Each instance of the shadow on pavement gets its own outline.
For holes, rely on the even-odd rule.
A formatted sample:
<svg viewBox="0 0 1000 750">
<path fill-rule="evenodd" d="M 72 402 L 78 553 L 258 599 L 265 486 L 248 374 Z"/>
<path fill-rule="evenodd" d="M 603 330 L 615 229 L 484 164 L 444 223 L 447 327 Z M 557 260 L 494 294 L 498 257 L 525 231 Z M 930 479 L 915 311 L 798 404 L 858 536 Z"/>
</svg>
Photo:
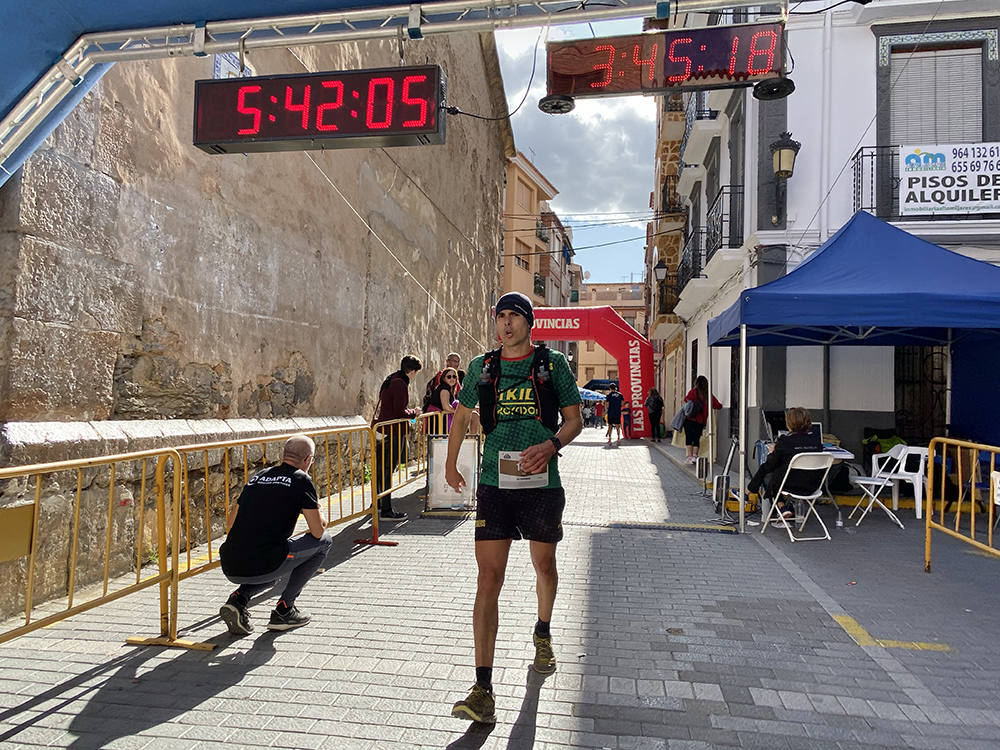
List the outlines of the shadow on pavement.
<svg viewBox="0 0 1000 750">
<path fill-rule="evenodd" d="M 164 655 L 164 649 L 157 647 L 143 648 L 83 672 L 33 697 L 21 705 L 0 712 L 0 721 L 14 722 L 20 713 L 31 717 L 0 735 L 0 743 L 10 740 L 17 741 L 18 734 L 54 714 L 63 713 L 71 703 L 84 703 L 81 711 L 74 716 L 67 731 L 78 736 L 66 747 L 81 749 L 105 747 L 116 739 L 131 736 L 166 722 L 198 706 L 241 681 L 248 672 L 267 663 L 275 655 L 274 632 L 263 632 L 247 652 L 218 652 L 186 651 L 140 675 L 139 669 L 150 660 Z M 223 648 L 232 641 L 226 633 L 209 640 Z M 97 685 L 87 685 L 95 679 L 101 680 Z M 152 701 L 164 704 L 158 707 L 151 706 Z"/>
<path fill-rule="evenodd" d="M 473 722 L 462 736 L 447 746 L 447 750 L 476 750 L 482 747 L 496 727 L 496 724 L 484 724 Z"/>
<path fill-rule="evenodd" d="M 516 720 L 511 730 L 507 746 L 508 750 L 531 749 L 534 744 L 537 725 L 537 716 L 540 690 L 548 675 L 541 675 L 537 673 L 529 665 L 527 672 L 525 694 Z"/>
</svg>

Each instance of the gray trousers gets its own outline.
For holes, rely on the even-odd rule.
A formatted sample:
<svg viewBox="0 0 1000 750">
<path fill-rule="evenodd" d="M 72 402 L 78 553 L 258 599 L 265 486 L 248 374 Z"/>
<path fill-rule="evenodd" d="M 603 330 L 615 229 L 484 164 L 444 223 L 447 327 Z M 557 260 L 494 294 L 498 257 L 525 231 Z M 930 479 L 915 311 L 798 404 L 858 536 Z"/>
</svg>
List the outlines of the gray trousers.
<svg viewBox="0 0 1000 750">
<path fill-rule="evenodd" d="M 289 551 L 285 561 L 275 570 L 269 573 L 255 576 L 226 576 L 231 582 L 240 584 L 236 594 L 242 599 L 248 601 L 256 594 L 266 589 L 276 581 L 288 576 L 288 580 L 282 593 L 281 598 L 288 607 L 292 606 L 300 592 L 324 561 L 332 545 L 332 538 L 327 531 L 318 539 L 307 532 L 288 540 Z"/>
</svg>

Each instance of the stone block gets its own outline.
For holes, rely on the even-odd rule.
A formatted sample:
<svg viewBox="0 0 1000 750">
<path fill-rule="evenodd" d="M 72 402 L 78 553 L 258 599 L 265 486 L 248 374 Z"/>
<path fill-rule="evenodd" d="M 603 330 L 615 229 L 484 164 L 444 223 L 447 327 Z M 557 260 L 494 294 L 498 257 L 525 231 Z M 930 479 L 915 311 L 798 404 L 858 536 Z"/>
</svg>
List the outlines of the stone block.
<svg viewBox="0 0 1000 750">
<path fill-rule="evenodd" d="M 0 403 L 0 417 L 2 421 L 25 420 L 49 420 L 72 413 L 86 419 L 102 419 L 108 415 L 110 407 L 111 384 L 115 355 L 120 337 L 115 331 L 85 330 L 15 318 L 9 331 L 10 351 L 6 390 Z"/>
</svg>

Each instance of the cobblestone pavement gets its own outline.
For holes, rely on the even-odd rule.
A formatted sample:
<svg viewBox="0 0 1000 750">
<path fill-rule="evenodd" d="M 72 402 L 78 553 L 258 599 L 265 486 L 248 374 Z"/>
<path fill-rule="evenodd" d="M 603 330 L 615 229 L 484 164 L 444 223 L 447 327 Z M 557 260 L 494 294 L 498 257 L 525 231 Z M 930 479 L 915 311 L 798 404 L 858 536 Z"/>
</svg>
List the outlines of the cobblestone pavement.
<svg viewBox="0 0 1000 750">
<path fill-rule="evenodd" d="M 936 536 L 934 573 L 922 572 L 923 529 L 906 510 L 904 532 L 876 514 L 859 526 L 835 530 L 833 542 L 791 543 L 779 533 L 735 535 L 677 530 L 656 523 L 710 518 L 711 506 L 669 446 L 630 440 L 608 449 L 596 430 L 589 430 L 566 450 L 562 469 L 568 497 L 565 538 L 559 549 L 560 587 L 553 627 L 559 670 L 545 679 L 529 671 L 535 593 L 527 545 L 515 543 L 503 592 L 495 677 L 499 722 L 490 729 L 449 718 L 450 707 L 472 684 L 471 604 L 475 587 L 471 522 L 457 519 L 418 519 L 416 495 L 398 502 L 414 519 L 388 532 L 398 547 L 358 548 L 350 542 L 367 530 L 359 523 L 340 530 L 326 570 L 306 587 L 299 603 L 315 617 L 309 626 L 275 636 L 262 630 L 276 591 L 263 594 L 253 607 L 258 631 L 246 638 L 231 638 L 215 614 L 231 587 L 216 570 L 181 584 L 182 637 L 219 644 L 212 653 L 125 646 L 125 636 L 154 634 L 157 623 L 156 596 L 145 591 L 0 646 L 0 746 L 11 747 L 199 748 L 213 746 L 307 748 L 685 748 L 995 748 L 1000 746 L 1000 713 L 993 697 L 1000 680 L 1000 661 L 992 648 L 1000 606 L 995 579 L 998 561 L 967 553 L 959 544 Z M 951 652 L 878 645 L 874 640 L 947 644 Z M 858 645 L 860 627 L 876 645 Z M 852 618 L 846 629 L 834 617 Z"/>
</svg>

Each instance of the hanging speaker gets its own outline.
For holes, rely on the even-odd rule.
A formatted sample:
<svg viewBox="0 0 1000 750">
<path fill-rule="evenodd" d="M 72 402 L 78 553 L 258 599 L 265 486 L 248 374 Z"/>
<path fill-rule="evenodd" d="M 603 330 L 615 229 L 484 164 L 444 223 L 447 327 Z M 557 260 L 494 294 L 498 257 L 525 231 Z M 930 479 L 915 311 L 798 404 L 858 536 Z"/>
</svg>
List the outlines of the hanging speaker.
<svg viewBox="0 0 1000 750">
<path fill-rule="evenodd" d="M 572 97 L 563 95 L 548 95 L 539 100 L 538 107 L 542 112 L 549 114 L 563 114 L 571 112 L 575 107 L 575 102 Z"/>
<path fill-rule="evenodd" d="M 795 89 L 794 82 L 789 78 L 783 76 L 775 78 L 760 81 L 753 86 L 753 97 L 759 100 L 776 100 L 784 98 L 790 95 Z"/>
</svg>

